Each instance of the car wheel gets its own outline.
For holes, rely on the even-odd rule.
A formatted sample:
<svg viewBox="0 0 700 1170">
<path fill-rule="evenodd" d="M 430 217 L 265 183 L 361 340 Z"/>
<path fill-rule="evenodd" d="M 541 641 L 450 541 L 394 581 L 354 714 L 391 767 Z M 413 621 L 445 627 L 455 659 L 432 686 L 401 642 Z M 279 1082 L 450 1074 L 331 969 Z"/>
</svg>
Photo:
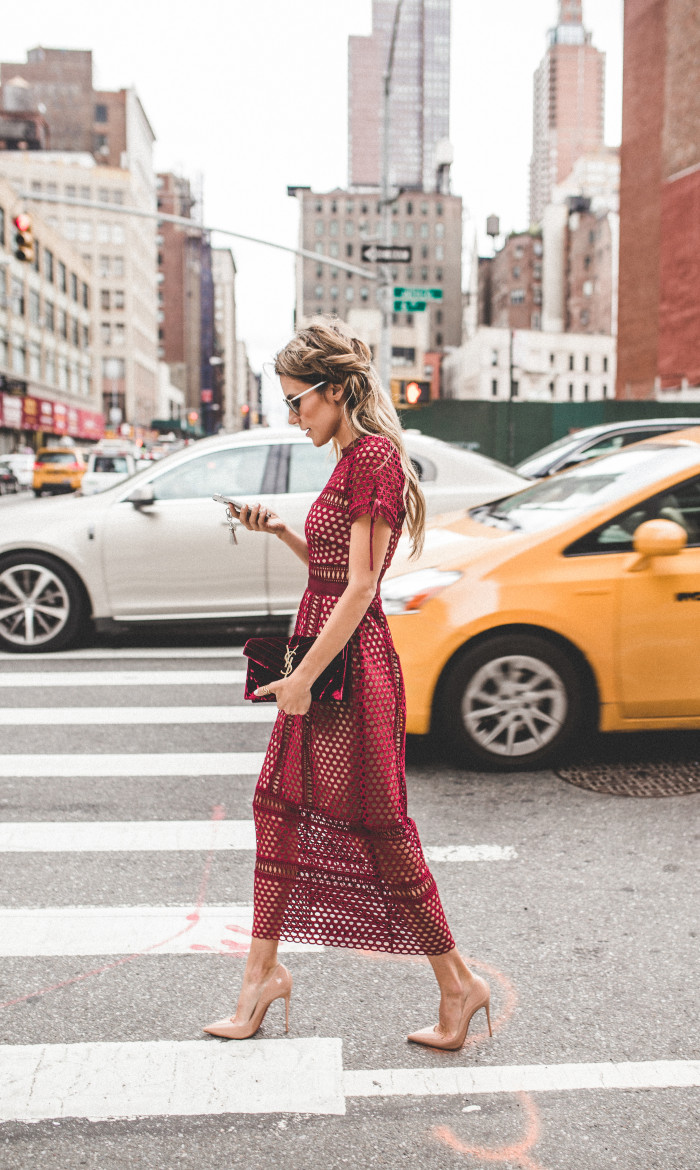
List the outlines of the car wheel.
<svg viewBox="0 0 700 1170">
<path fill-rule="evenodd" d="M 7 651 L 22 653 L 62 649 L 75 640 L 85 611 L 84 597 L 78 583 L 69 570 L 51 558 L 39 553 L 18 553 L 0 559 L 0 646 Z"/>
<path fill-rule="evenodd" d="M 535 635 L 503 634 L 466 650 L 450 670 L 440 691 L 441 728 L 458 760 L 505 771 L 524 770 L 549 763 L 563 752 L 583 727 L 587 714 L 586 687 L 580 669 L 559 647 Z"/>
</svg>

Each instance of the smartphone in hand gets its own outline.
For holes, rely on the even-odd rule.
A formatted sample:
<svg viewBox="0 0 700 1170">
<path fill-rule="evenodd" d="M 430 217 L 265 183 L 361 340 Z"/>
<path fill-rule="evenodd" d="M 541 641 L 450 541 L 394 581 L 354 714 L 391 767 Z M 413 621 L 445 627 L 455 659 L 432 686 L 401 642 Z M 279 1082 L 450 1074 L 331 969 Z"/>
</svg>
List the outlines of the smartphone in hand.
<svg viewBox="0 0 700 1170">
<path fill-rule="evenodd" d="M 237 518 L 239 517 L 241 509 L 244 505 L 243 503 L 216 493 L 212 498 L 216 502 L 226 505 Z"/>
</svg>

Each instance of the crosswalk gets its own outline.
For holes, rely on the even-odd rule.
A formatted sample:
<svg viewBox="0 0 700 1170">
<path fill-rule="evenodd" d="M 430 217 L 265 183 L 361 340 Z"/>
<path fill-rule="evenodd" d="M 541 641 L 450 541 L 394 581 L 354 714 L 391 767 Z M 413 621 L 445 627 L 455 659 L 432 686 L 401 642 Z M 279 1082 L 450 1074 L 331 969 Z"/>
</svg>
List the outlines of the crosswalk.
<svg viewBox="0 0 700 1170">
<path fill-rule="evenodd" d="M 175 956 L 207 980 L 215 957 L 246 955 L 252 928 L 252 906 L 235 887 L 210 893 L 207 884 L 215 857 L 252 868 L 255 839 L 249 801 L 276 708 L 242 703 L 243 663 L 239 649 L 187 648 L 180 650 L 87 650 L 22 659 L 0 654 L 0 780 L 11 815 L 0 824 L 0 867 L 22 890 L 0 905 L 0 963 L 19 964 L 26 987 L 9 993 L 0 1011 L 52 991 L 52 963 L 58 988 L 89 977 L 114 961 Z M 513 1084 L 541 1091 L 556 1087 L 662 1086 L 700 1084 L 700 1066 L 686 1060 L 623 1066 L 530 1066 L 438 1069 L 345 1069 L 340 1037 L 315 1036 L 253 1041 L 241 1046 L 200 1039 L 135 1039 L 122 1042 L 87 1035 L 70 1043 L 45 1043 L 39 1033 L 35 1043 L 0 1045 L 0 1121 L 241 1113 L 344 1114 L 348 1097 L 515 1091 Z M 516 867 L 523 863 L 516 847 L 506 842 L 436 842 L 427 838 L 424 851 L 430 863 L 456 873 L 472 867 Z M 164 864 L 174 876 L 190 859 L 204 874 L 190 904 L 161 887 L 161 901 L 139 898 L 138 883 L 145 872 L 133 866 Z M 81 865 L 110 865 L 120 881 L 91 901 L 81 879 Z M 322 946 L 285 942 L 280 950 L 307 955 L 309 964 L 328 962 Z M 175 728 L 193 736 L 188 750 L 169 750 Z M 226 790 L 235 812 L 205 803 L 219 789 Z M 227 732 L 241 727 L 242 750 L 222 750 Z M 133 819 L 122 819 L 135 792 L 141 802 Z M 180 814 L 171 811 L 167 793 L 178 794 Z M 38 750 L 23 750 L 29 734 Z M 73 751 L 78 733 L 85 750 Z"/>
</svg>

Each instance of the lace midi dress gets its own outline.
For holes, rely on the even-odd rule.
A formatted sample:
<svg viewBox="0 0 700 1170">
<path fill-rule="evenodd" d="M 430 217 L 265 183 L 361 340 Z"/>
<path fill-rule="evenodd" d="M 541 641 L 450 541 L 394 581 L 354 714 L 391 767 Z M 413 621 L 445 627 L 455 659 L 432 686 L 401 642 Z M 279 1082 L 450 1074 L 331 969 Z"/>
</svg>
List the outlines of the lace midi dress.
<svg viewBox="0 0 700 1170">
<path fill-rule="evenodd" d="M 407 954 L 442 954 L 454 946 L 434 880 L 425 861 L 414 822 L 407 815 L 405 775 L 405 700 L 401 669 L 381 605 L 379 589 L 350 641 L 351 683 L 349 701 L 313 702 L 306 716 L 278 715 L 254 796 L 256 851 L 253 936 Z M 309 580 L 300 607 L 294 633 L 317 636 L 346 587 L 351 523 L 361 515 L 382 516 L 392 528 L 390 542 L 382 570 L 382 576 L 394 555 L 405 516 L 403 500 L 404 475 L 397 450 L 384 436 L 363 436 L 345 448 L 324 490 L 309 511 L 305 529 L 309 552 Z"/>
</svg>

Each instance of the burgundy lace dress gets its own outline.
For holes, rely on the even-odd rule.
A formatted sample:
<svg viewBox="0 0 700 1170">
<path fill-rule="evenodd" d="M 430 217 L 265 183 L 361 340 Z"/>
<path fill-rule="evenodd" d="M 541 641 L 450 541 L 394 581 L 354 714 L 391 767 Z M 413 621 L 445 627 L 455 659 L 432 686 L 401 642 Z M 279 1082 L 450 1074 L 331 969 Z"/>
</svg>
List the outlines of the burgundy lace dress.
<svg viewBox="0 0 700 1170">
<path fill-rule="evenodd" d="M 405 778 L 405 702 L 401 669 L 381 605 L 379 590 L 351 639 L 351 694 L 348 702 L 313 702 L 306 716 L 278 716 L 254 797 L 257 850 L 256 856 L 253 936 L 408 954 L 441 954 L 454 947 L 433 877 L 426 864 L 415 825 L 407 814 Z M 403 503 L 404 475 L 396 448 L 382 436 L 362 436 L 344 450 L 325 488 L 309 512 L 305 529 L 309 552 L 309 582 L 300 606 L 295 633 L 318 635 L 346 586 L 351 523 L 361 515 L 382 516 L 392 528 L 382 576 L 394 555 L 405 515 Z"/>
</svg>

